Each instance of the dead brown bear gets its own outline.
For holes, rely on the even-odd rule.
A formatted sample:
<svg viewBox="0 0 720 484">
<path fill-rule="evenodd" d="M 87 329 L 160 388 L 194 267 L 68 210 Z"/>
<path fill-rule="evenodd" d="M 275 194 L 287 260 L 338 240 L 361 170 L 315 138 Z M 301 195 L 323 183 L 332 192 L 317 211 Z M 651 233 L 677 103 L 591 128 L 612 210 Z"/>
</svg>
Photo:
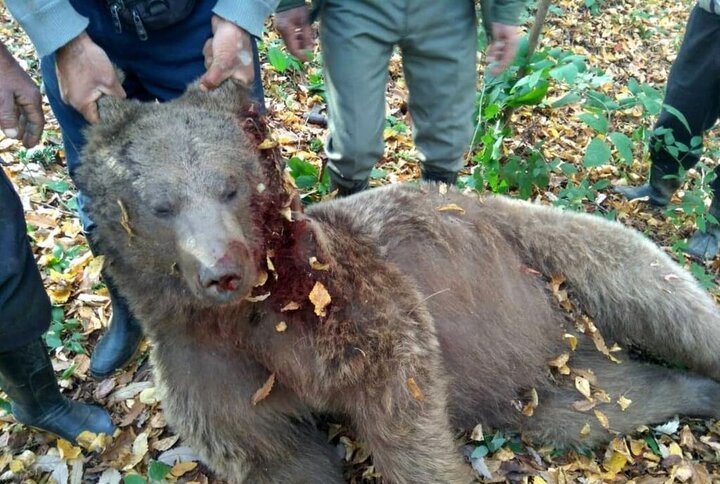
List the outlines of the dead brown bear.
<svg viewBox="0 0 720 484">
<path fill-rule="evenodd" d="M 132 305 L 153 343 L 152 360 L 168 420 L 213 469 L 233 480 L 253 483 L 342 482 L 341 472 L 330 448 L 311 423 L 314 412 L 344 414 L 371 447 L 377 467 L 389 481 L 398 483 L 467 482 L 473 478 L 453 442 L 451 428 L 470 428 L 479 422 L 491 427 L 521 430 L 537 440 L 592 445 L 613 437 L 593 416 L 572 409 L 580 396 L 573 387 L 550 380 L 547 362 L 567 349 L 562 340 L 564 316 L 533 269 L 547 276 L 563 274 L 579 302 L 608 339 L 644 348 L 661 358 L 684 363 L 693 373 L 633 361 L 621 353 L 622 365 L 614 364 L 583 340 L 571 357 L 574 368 L 591 368 L 612 402 L 595 407 L 608 416 L 612 432 L 629 432 L 639 424 L 661 421 L 675 414 L 717 417 L 720 407 L 720 314 L 714 302 L 686 271 L 638 233 L 603 219 L 494 196 L 470 197 L 432 185 L 392 186 L 315 205 L 303 213 L 289 210 L 294 196 L 282 180 L 281 167 L 259 156 L 238 113 L 244 98 L 231 83 L 210 94 L 192 88 L 180 99 L 164 104 L 104 101 L 101 123 L 91 128 L 78 181 L 91 200 L 88 211 L 97 224 L 97 241 L 106 256 L 107 268 Z M 525 417 L 514 403 L 534 387 L 540 400 L 533 417 Z M 635 402 L 623 412 L 614 401 L 622 395 Z M 266 398 L 256 392 L 273 376 L 275 383 Z"/>
</svg>

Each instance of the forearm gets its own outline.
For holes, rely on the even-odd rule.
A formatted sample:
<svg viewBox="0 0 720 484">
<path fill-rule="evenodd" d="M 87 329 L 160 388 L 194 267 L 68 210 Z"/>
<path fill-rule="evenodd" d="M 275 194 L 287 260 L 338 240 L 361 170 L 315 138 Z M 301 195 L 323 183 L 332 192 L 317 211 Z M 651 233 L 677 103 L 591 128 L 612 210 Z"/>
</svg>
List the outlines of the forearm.
<svg viewBox="0 0 720 484">
<path fill-rule="evenodd" d="M 261 36 L 265 20 L 274 12 L 280 0 L 218 0 L 213 10 L 215 14 L 237 25 L 255 37 Z"/>
<path fill-rule="evenodd" d="M 21 0 L 5 0 L 7 8 L 24 29 L 35 46 L 39 57 L 43 57 L 54 52 L 84 31 L 88 24 L 88 19 L 79 14 L 71 5 L 69 0 L 37 0 L 33 1 Z"/>
<path fill-rule="evenodd" d="M 524 0 L 495 0 L 491 21 L 507 25 L 518 25 L 520 22 L 520 17 L 527 7 L 527 2 Z"/>
<path fill-rule="evenodd" d="M 276 8 L 276 12 L 281 12 L 295 8 L 303 6 L 306 4 L 305 0 L 281 0 Z"/>
</svg>

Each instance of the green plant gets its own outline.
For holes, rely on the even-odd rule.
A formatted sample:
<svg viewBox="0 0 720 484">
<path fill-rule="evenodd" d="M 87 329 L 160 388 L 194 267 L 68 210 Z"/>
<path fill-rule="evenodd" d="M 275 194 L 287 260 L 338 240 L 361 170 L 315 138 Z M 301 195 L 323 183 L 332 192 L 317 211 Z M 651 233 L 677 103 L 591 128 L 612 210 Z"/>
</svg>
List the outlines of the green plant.
<svg viewBox="0 0 720 484">
<path fill-rule="evenodd" d="M 65 348 L 73 353 L 78 353 L 87 354 L 83 344 L 85 341 L 85 337 L 82 332 L 82 326 L 79 320 L 73 318 L 65 319 L 65 314 L 63 308 L 59 306 L 53 306 L 51 313 L 51 321 L 50 326 L 44 337 L 46 343 L 50 349 Z M 62 377 L 67 378 L 71 375 L 75 368 L 71 367 L 67 370 L 68 374 Z"/>
</svg>

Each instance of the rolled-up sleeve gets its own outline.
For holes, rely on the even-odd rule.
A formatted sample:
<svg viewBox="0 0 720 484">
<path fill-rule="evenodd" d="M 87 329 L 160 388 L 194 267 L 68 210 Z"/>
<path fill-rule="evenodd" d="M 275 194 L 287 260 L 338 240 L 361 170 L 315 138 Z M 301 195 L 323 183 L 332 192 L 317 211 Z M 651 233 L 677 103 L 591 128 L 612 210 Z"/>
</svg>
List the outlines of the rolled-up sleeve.
<svg viewBox="0 0 720 484">
<path fill-rule="evenodd" d="M 8 9 L 29 36 L 35 47 L 39 57 L 43 57 L 54 52 L 84 31 L 88 24 L 88 19 L 80 14 L 73 8 L 68 0 L 4 0 Z"/>
<path fill-rule="evenodd" d="M 245 30 L 252 35 L 257 37 L 261 36 L 265 20 L 274 12 L 280 0 L 218 0 L 213 10 L 215 14 L 225 19 L 234 23 Z"/>
</svg>

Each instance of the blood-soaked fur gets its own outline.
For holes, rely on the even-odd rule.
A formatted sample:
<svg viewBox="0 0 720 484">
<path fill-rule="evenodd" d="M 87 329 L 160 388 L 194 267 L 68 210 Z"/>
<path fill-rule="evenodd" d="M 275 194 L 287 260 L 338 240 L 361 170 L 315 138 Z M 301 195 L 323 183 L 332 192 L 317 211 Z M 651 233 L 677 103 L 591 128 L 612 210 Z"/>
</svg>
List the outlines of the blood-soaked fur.
<svg viewBox="0 0 720 484">
<path fill-rule="evenodd" d="M 676 414 L 717 417 L 720 407 L 720 315 L 714 302 L 689 274 L 638 233 L 599 218 L 493 196 L 471 197 L 433 185 L 388 187 L 313 206 L 303 214 L 298 208 L 276 159 L 255 149 L 264 136 L 252 119 L 237 116 L 242 101 L 231 84 L 210 95 L 191 88 L 184 97 L 166 104 L 112 103 L 102 106 L 102 122 L 90 130 L 78 181 L 92 200 L 89 209 L 108 267 L 153 342 L 152 359 L 168 420 L 213 469 L 234 480 L 249 482 L 342 482 L 339 464 L 312 422 L 313 413 L 344 414 L 371 447 L 377 467 L 391 483 L 466 482 L 472 478 L 453 442 L 451 429 L 484 425 L 522 431 L 534 439 L 559 443 L 594 445 L 642 424 L 660 421 Z M 546 363 L 568 349 L 562 338 L 565 318 L 537 271 L 547 278 L 560 273 L 607 340 L 639 346 L 661 358 L 684 363 L 693 373 L 633 361 L 620 352 L 621 364 L 612 363 L 582 338 L 570 361 L 571 368 L 591 368 L 612 401 L 595 407 L 609 417 L 610 432 L 591 414 L 574 411 L 572 404 L 583 397 L 571 386 L 551 377 Z M 532 417 L 525 417 L 517 407 L 534 387 L 540 399 Z M 308 295 L 321 282 L 332 302 L 316 307 Z M 252 398 L 273 373 L 276 381 L 266 399 Z M 624 411 L 614 402 L 622 395 L 634 402 Z M 587 422 L 591 434 L 580 433 Z"/>
</svg>

